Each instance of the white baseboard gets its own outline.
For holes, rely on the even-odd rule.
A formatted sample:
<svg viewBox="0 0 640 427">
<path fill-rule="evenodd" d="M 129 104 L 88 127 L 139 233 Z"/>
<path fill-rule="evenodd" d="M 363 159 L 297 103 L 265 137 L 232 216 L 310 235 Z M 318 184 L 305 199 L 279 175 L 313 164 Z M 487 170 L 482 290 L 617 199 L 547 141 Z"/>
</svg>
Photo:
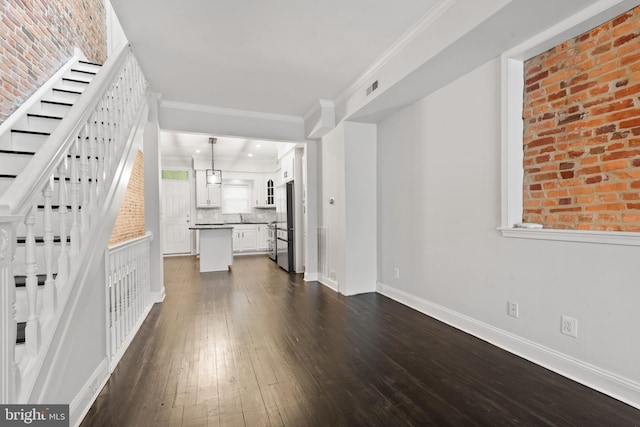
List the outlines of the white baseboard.
<svg viewBox="0 0 640 427">
<path fill-rule="evenodd" d="M 640 384 L 590 364 L 477 320 L 385 284 L 377 282 L 377 292 L 425 314 L 510 352 L 559 374 L 610 396 L 634 407 L 640 409 Z"/>
<path fill-rule="evenodd" d="M 304 277 L 304 281 L 307 282 L 314 281 L 318 281 L 319 279 L 319 275 L 317 272 L 313 273 L 305 272 Z"/>
<path fill-rule="evenodd" d="M 164 285 L 161 290 L 156 292 L 151 292 L 150 295 L 150 300 L 154 303 L 162 303 L 164 300 L 166 296 Z"/>
<path fill-rule="evenodd" d="M 338 283 L 336 281 L 332 280 L 325 276 L 319 274 L 318 279 L 319 282 L 325 286 L 339 293 Z"/>
<path fill-rule="evenodd" d="M 109 369 L 109 362 L 107 357 L 105 357 L 73 400 L 70 405 L 70 426 L 79 426 L 82 421 L 101 391 L 106 384 L 110 376 Z"/>
</svg>

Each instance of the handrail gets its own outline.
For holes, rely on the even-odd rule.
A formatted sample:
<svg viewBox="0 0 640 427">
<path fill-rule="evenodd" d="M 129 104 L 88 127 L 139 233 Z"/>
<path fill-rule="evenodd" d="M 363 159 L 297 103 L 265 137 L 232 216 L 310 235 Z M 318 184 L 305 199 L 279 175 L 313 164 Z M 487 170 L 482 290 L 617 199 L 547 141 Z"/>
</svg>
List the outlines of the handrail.
<svg viewBox="0 0 640 427">
<path fill-rule="evenodd" d="M 8 207 L 9 212 L 0 211 L 0 215 L 4 214 L 25 215 L 30 208 L 48 179 L 54 172 L 61 159 L 67 152 L 84 125 L 92 114 L 112 81 L 117 74 L 131 49 L 128 44 L 124 43 L 107 60 L 92 82 L 75 104 L 71 107 L 64 119 L 49 137 L 49 141 L 34 155 L 29 165 L 30 173 L 18 175 L 10 186 L 0 198 L 0 209 L 4 205 Z"/>
<path fill-rule="evenodd" d="M 125 249 L 130 246 L 133 246 L 143 241 L 147 240 L 151 241 L 153 237 L 153 233 L 151 231 L 147 231 L 144 235 L 122 242 L 116 244 L 108 247 L 107 251 L 111 254 L 121 250 Z"/>
</svg>

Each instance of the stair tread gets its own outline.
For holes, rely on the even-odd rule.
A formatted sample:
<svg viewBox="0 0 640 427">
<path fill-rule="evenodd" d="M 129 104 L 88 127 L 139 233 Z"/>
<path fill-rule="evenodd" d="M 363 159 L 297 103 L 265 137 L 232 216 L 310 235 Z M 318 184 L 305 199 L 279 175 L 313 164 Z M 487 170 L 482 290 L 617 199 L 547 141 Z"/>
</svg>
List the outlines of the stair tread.
<svg viewBox="0 0 640 427">
<path fill-rule="evenodd" d="M 17 322 L 17 327 L 16 344 L 24 344 L 25 342 L 25 338 L 26 322 Z"/>
<path fill-rule="evenodd" d="M 85 74 L 94 75 L 98 74 L 96 73 L 98 72 L 94 72 L 83 70 L 75 69 L 71 69 L 72 72 L 77 72 Z"/>
<path fill-rule="evenodd" d="M 17 244 L 25 244 L 26 242 L 26 238 L 24 237 L 17 237 L 16 240 Z M 40 236 L 36 237 L 35 238 L 35 242 L 38 243 L 44 243 L 44 237 Z M 61 241 L 60 236 L 54 236 L 53 243 L 60 243 Z M 70 243 L 71 241 L 70 237 L 67 237 L 67 243 Z"/>
<path fill-rule="evenodd" d="M 26 155 L 35 155 L 35 152 L 31 152 L 14 150 L 8 150 L 0 149 L 0 154 L 7 154 Z"/>
<path fill-rule="evenodd" d="M 27 116 L 30 117 L 40 118 L 47 119 L 58 120 L 62 120 L 63 118 L 63 117 L 47 115 L 40 114 L 28 113 Z"/>
<path fill-rule="evenodd" d="M 35 131 L 26 130 L 22 129 L 11 129 L 12 134 L 13 133 L 30 134 L 35 135 L 48 136 L 52 133 L 49 132 Z"/>
<path fill-rule="evenodd" d="M 42 103 L 52 104 L 57 105 L 68 106 L 70 107 L 74 105 L 71 103 L 57 101 L 47 100 L 41 100 Z"/>
<path fill-rule="evenodd" d="M 83 60 L 79 60 L 78 62 L 84 64 L 92 65 L 101 67 L 104 65 L 102 64 L 101 64 L 93 62 Z"/>
<path fill-rule="evenodd" d="M 73 94 L 80 95 L 83 93 L 79 91 L 70 90 L 66 89 L 53 88 L 52 90 L 58 92 L 68 93 Z"/>
<path fill-rule="evenodd" d="M 44 210 L 45 206 L 43 205 L 37 205 L 37 209 L 40 210 Z M 51 208 L 55 210 L 59 209 L 60 207 L 60 205 L 52 205 Z M 67 205 L 67 209 L 72 209 L 72 207 L 71 205 Z M 78 205 L 78 209 L 82 209 L 82 205 Z"/>
<path fill-rule="evenodd" d="M 15 285 L 17 288 L 21 288 L 26 287 L 26 275 L 15 275 L 14 278 Z M 38 287 L 39 286 L 44 286 L 46 278 L 46 274 L 38 274 L 37 276 L 36 274 L 37 280 Z M 58 274 L 54 274 L 52 275 L 55 280 L 56 275 Z"/>
<path fill-rule="evenodd" d="M 89 84 L 92 82 L 84 80 L 69 78 L 62 78 L 63 81 L 74 82 L 74 83 Z"/>
</svg>

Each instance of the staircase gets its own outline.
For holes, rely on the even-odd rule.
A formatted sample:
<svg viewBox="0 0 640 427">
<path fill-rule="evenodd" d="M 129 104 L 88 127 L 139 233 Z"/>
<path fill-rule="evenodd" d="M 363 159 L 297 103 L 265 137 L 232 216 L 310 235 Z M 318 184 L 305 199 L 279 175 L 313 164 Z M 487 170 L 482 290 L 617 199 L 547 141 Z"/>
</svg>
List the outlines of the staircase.
<svg viewBox="0 0 640 427">
<path fill-rule="evenodd" d="M 81 60 L 75 60 L 67 66 L 68 70 L 55 82 L 53 87 L 45 91 L 42 98 L 36 100 L 23 111 L 18 113 L 19 117 L 13 119 L 9 130 L 4 132 L 0 138 L 0 195 L 4 193 L 14 179 L 27 165 L 33 157 L 35 153 L 44 143 L 90 83 L 100 69 L 100 65 Z"/>
<path fill-rule="evenodd" d="M 146 82 L 129 46 L 122 46 L 103 66 L 77 58 L 68 63 L 0 127 L 0 403 L 38 403 L 46 392 L 50 392 L 57 366 L 64 363 L 64 346 L 69 334 L 69 327 L 88 287 L 102 264 L 106 246 L 119 205 L 136 153 L 134 139 L 146 120 Z"/>
<path fill-rule="evenodd" d="M 20 117 L 16 118 L 8 131 L 3 134 L 0 140 L 0 195 L 2 195 L 20 173 L 29 168 L 29 163 L 37 151 L 46 141 L 100 70 L 101 65 L 75 58 L 66 65 L 66 69 L 60 79 L 56 78 L 51 88 L 46 90 L 41 98 L 34 100 L 26 112 L 18 113 Z M 26 290 L 26 266 L 19 261 L 25 259 L 24 253 L 26 241 L 26 225 L 22 223 L 17 226 L 16 234 L 17 238 L 16 261 L 13 265 L 13 271 L 16 289 L 16 308 L 17 334 L 16 343 L 22 346 L 25 342 L 25 333 L 28 310 Z M 41 255 L 37 265 L 44 265 L 42 250 L 45 243 L 44 230 L 44 197 L 38 199 L 35 235 L 36 253 Z M 52 209 L 54 230 L 53 243 L 55 252 L 59 252 L 60 244 L 60 236 L 56 234 L 59 222 L 57 217 L 58 205 L 53 204 Z M 50 268 L 51 275 L 36 274 L 38 289 L 43 289 L 45 282 L 52 283 L 57 275 L 57 268 Z M 54 195 L 59 193 L 57 184 L 59 180 L 55 176 L 52 190 Z M 67 237 L 67 245 L 71 242 Z M 51 202 L 56 203 L 55 197 Z M 18 352 L 23 352 L 19 347 Z"/>
</svg>

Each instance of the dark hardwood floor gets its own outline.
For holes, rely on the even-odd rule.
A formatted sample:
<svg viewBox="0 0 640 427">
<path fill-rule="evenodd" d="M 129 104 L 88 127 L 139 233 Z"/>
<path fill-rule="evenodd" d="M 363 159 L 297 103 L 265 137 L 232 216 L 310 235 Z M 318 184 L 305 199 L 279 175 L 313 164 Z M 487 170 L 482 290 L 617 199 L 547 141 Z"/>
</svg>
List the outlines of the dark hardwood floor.
<svg viewBox="0 0 640 427">
<path fill-rule="evenodd" d="M 640 425 L 640 411 L 526 361 L 375 293 L 345 298 L 317 283 L 304 283 L 300 275 L 288 275 L 265 256 L 235 257 L 232 272 L 199 274 L 195 257 L 165 258 L 166 301 L 156 305 L 82 424 L 86 426 L 401 426 L 489 425 L 626 426 Z"/>
</svg>

